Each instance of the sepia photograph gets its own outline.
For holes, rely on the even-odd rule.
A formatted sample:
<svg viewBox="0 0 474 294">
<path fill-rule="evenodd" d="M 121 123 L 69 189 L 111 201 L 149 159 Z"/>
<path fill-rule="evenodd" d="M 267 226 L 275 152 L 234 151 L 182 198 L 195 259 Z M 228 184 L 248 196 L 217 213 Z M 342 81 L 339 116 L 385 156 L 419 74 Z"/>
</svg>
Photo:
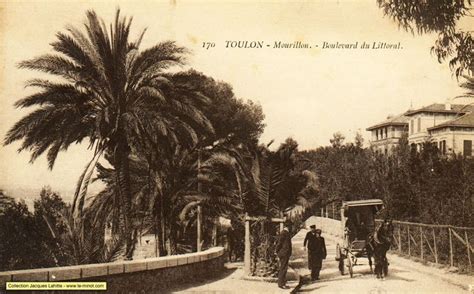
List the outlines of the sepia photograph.
<svg viewBox="0 0 474 294">
<path fill-rule="evenodd" d="M 0 293 L 352 293 L 377 294 L 400 293 L 474 293 L 474 0 L 222 0 L 20 0 L 0 0 Z"/>
</svg>

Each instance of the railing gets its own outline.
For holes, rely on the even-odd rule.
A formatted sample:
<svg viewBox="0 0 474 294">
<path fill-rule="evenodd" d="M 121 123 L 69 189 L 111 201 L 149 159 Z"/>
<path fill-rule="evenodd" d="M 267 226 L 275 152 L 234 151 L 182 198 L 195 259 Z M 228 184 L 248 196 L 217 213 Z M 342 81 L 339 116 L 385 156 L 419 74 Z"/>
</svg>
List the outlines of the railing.
<svg viewBox="0 0 474 294">
<path fill-rule="evenodd" d="M 458 227 L 447 225 L 426 224 L 400 221 L 393 221 L 394 229 L 393 242 L 394 248 L 392 248 L 402 254 L 418 258 L 424 261 L 432 262 L 438 264 L 443 264 L 472 271 L 472 253 L 474 253 L 472 240 L 474 240 L 474 228 L 468 227 Z M 382 220 L 376 220 L 378 223 Z"/>
<path fill-rule="evenodd" d="M 394 227 L 393 244 L 392 250 L 396 250 L 400 254 L 421 259 L 423 261 L 431 262 L 436 264 L 447 265 L 471 272 L 473 272 L 472 262 L 474 250 L 474 227 L 459 227 L 446 225 L 427 224 L 393 220 Z M 332 205 L 328 205 L 315 212 L 315 215 L 336 220 L 340 220 L 339 208 Z M 379 223 L 383 220 L 375 220 Z"/>
<path fill-rule="evenodd" d="M 325 206 L 315 211 L 315 216 L 324 217 L 333 219 L 337 220 L 341 220 L 340 207 L 341 209 L 340 203 L 332 202 L 332 203 Z"/>
</svg>

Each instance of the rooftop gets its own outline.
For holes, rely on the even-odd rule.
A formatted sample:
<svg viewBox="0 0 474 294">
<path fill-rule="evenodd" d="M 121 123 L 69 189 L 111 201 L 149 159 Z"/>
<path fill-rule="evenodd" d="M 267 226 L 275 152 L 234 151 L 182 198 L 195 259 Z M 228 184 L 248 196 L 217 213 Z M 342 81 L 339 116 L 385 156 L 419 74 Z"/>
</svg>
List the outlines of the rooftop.
<svg viewBox="0 0 474 294">
<path fill-rule="evenodd" d="M 435 126 L 430 128 L 428 128 L 428 130 L 441 129 L 439 128 L 450 127 L 469 127 L 474 128 L 474 115 L 473 111 L 463 115 L 458 118 L 457 118 Z"/>
<path fill-rule="evenodd" d="M 457 104 L 453 104 L 449 105 L 441 103 L 435 103 L 428 106 L 413 110 L 410 110 L 405 113 L 405 115 L 410 116 L 419 113 L 451 113 L 455 114 L 460 113 L 465 113 L 474 111 L 474 105 Z"/>
<path fill-rule="evenodd" d="M 375 125 L 371 126 L 366 129 L 368 131 L 381 127 L 398 125 L 399 126 L 403 126 L 408 125 L 408 121 L 409 119 L 404 113 L 394 116 L 390 116 L 384 121 Z"/>
</svg>

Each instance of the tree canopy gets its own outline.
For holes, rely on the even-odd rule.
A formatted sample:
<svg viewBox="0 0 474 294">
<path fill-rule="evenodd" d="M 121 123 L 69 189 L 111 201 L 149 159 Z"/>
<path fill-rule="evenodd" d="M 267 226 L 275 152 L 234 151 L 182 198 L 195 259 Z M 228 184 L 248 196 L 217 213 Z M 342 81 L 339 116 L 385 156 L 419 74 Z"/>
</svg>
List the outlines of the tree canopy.
<svg viewBox="0 0 474 294">
<path fill-rule="evenodd" d="M 472 12 L 472 0 L 430 0 L 424 1 L 402 0 L 377 0 L 378 5 L 383 11 L 400 25 L 404 29 L 412 33 L 424 34 L 427 33 L 434 33 L 438 34 L 438 38 L 431 50 L 437 57 L 440 62 L 450 58 L 449 63 L 457 78 L 463 75 L 471 78 L 474 71 L 474 47 L 472 33 L 472 26 L 467 28 L 461 28 L 459 24 L 460 20 L 473 17 Z M 472 24 L 472 21 L 467 21 L 468 24 Z"/>
</svg>

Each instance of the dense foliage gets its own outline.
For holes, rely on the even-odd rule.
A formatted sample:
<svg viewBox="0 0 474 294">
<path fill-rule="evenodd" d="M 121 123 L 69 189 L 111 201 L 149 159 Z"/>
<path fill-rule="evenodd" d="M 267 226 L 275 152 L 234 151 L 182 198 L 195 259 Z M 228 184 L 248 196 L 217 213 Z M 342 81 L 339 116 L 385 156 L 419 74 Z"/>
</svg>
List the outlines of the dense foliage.
<svg viewBox="0 0 474 294">
<path fill-rule="evenodd" d="M 375 198 L 383 199 L 387 208 L 386 213 L 395 219 L 427 223 L 448 224 L 460 226 L 474 226 L 473 212 L 474 208 L 474 160 L 457 155 L 447 156 L 441 156 L 436 147 L 426 142 L 421 152 L 412 151 L 405 138 L 394 152 L 388 156 L 378 154 L 368 149 L 364 149 L 357 143 L 351 143 L 343 144 L 341 136 L 335 136 L 339 140 L 333 140 L 333 146 L 302 152 L 313 161 L 320 182 L 319 199 L 320 207 L 333 203 L 338 207 L 343 200 L 351 200 Z"/>
<path fill-rule="evenodd" d="M 2 193 L 0 195 L 3 200 L 0 216 L 0 271 L 4 271 L 14 269 L 22 269 L 53 266 L 55 265 L 52 249 L 51 251 L 47 246 L 49 232 L 42 227 L 32 213 L 28 211 L 28 208 L 24 202 L 17 202 Z"/>
<path fill-rule="evenodd" d="M 104 219 L 93 225 L 93 218 L 75 218 L 71 213 L 70 205 L 66 204 L 58 193 L 52 191 L 49 187 L 45 187 L 41 191 L 38 199 L 34 201 L 34 208 L 32 213 L 23 201 L 17 201 L 0 191 L 0 271 L 35 268 L 109 262 L 115 259 L 124 252 L 124 236 L 113 237 L 108 240 L 104 240 Z"/>
<path fill-rule="evenodd" d="M 473 88 L 474 60 L 474 41 L 472 27 L 472 21 L 468 20 L 472 17 L 472 0 L 430 0 L 424 1 L 402 0 L 377 0 L 379 7 L 390 17 L 398 23 L 400 27 L 410 32 L 419 34 L 432 33 L 438 34 L 438 37 L 430 51 L 437 57 L 439 62 L 441 62 L 449 59 L 449 65 L 458 79 L 461 75 L 466 81 L 460 85 L 468 90 L 466 96 L 474 96 Z M 465 19 L 468 27 L 463 29 L 460 24 Z"/>
<path fill-rule="evenodd" d="M 35 93 L 16 102 L 17 107 L 39 107 L 14 125 L 5 136 L 5 145 L 18 140 L 23 140 L 20 150 L 30 150 L 32 162 L 45 151 L 51 169 L 60 150 L 65 150 L 72 144 L 88 139 L 95 153 L 79 180 L 72 209 L 75 214 L 82 215 L 87 187 L 96 163 L 104 152 L 111 155 L 111 162 L 115 168 L 121 205 L 121 228 L 126 238 L 126 254 L 129 259 L 133 254 L 133 238 L 132 199 L 129 158 L 136 151 L 149 146 L 157 148 L 165 142 L 166 146 L 191 146 L 196 144 L 198 134 L 209 134 L 214 131 L 207 117 L 203 115 L 201 109 L 209 100 L 202 95 L 170 81 L 165 74 L 169 68 L 183 64 L 187 50 L 170 41 L 160 43 L 146 50 L 139 51 L 144 32 L 134 41 L 130 41 L 131 19 L 119 16 L 121 11 L 117 11 L 115 20 L 109 30 L 94 11 L 88 11 L 83 31 L 70 26 L 66 33 L 56 33 L 57 40 L 51 44 L 55 54 L 48 54 L 20 63 L 20 67 L 50 74 L 61 78 L 51 80 L 37 79 L 31 80 L 26 84 L 37 89 Z"/>
</svg>

